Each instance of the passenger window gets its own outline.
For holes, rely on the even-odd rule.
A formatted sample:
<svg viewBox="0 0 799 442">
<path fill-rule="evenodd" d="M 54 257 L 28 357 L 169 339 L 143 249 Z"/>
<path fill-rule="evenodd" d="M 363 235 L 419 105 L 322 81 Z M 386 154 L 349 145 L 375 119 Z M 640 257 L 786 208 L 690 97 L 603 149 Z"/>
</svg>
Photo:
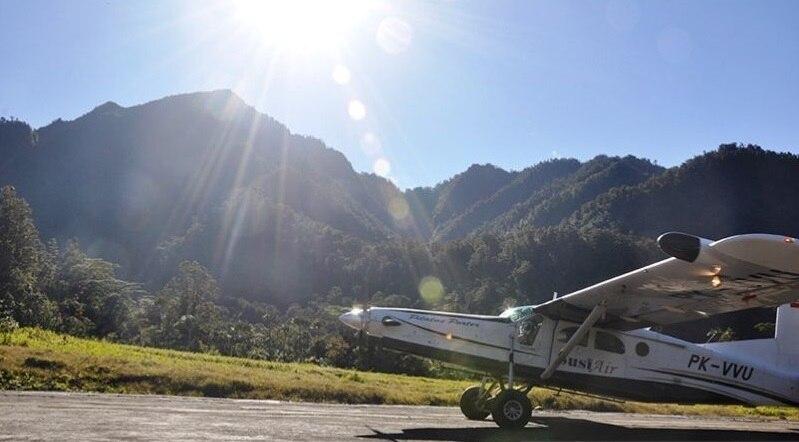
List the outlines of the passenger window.
<svg viewBox="0 0 799 442">
<path fill-rule="evenodd" d="M 635 350 L 637 355 L 641 357 L 644 357 L 648 355 L 650 350 L 648 345 L 644 342 L 640 342 L 636 345 Z"/>
<path fill-rule="evenodd" d="M 594 343 L 596 349 L 614 353 L 623 354 L 625 353 L 625 347 L 623 343 L 619 338 L 612 334 L 605 332 L 597 331 L 595 337 L 595 345 Z"/>
<path fill-rule="evenodd" d="M 559 342 L 564 343 L 568 342 L 569 340 L 574 334 L 577 331 L 578 327 L 567 327 L 560 330 L 558 340 Z M 585 347 L 589 346 L 588 345 L 588 338 L 590 334 L 586 333 L 581 340 L 577 345 Z"/>
</svg>

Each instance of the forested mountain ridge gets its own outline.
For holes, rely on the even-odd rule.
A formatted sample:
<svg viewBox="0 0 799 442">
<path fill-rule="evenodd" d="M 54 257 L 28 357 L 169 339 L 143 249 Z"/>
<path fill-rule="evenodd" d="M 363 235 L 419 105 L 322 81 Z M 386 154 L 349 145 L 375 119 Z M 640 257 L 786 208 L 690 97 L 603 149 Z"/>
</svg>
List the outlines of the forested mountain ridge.
<svg viewBox="0 0 799 442">
<path fill-rule="evenodd" d="M 450 238 L 458 232 L 486 230 L 492 230 L 500 232 L 527 226 L 535 228 L 540 228 L 558 225 L 582 206 L 604 192 L 620 186 L 637 184 L 656 174 L 662 173 L 664 169 L 655 165 L 648 161 L 631 156 L 622 158 L 600 155 L 582 164 L 567 160 L 561 165 L 578 167 L 569 172 L 565 169 L 557 169 L 567 173 L 560 175 L 554 175 L 543 181 L 541 186 L 516 186 L 521 190 L 526 190 L 528 194 L 520 194 L 527 197 L 520 201 L 506 200 L 502 205 L 508 209 L 493 219 L 487 219 L 491 211 L 487 210 L 488 202 L 482 202 L 453 222 L 441 227 L 437 232 L 440 239 Z M 505 192 L 494 195 L 494 204 L 511 192 L 504 188 Z M 482 225 L 467 224 L 480 216 L 484 217 Z"/>
<path fill-rule="evenodd" d="M 472 165 L 468 170 L 437 186 L 441 188 L 437 203 L 431 214 L 434 225 L 442 224 L 466 210 L 474 204 L 491 196 L 510 182 L 516 177 L 517 173 L 506 171 L 489 164 L 484 165 Z"/>
<path fill-rule="evenodd" d="M 584 229 L 605 228 L 652 237 L 668 230 L 679 230 L 714 239 L 745 233 L 763 232 L 795 236 L 799 235 L 799 207 L 795 190 L 799 187 L 799 156 L 791 153 L 776 153 L 751 145 L 745 147 L 729 144 L 689 160 L 682 165 L 659 174 L 636 186 L 623 186 L 610 190 L 586 204 L 568 220 L 568 224 Z"/>
<path fill-rule="evenodd" d="M 354 236 L 372 240 L 388 237 L 393 229 L 387 209 L 370 198 L 371 186 L 367 186 L 341 153 L 326 147 L 318 140 L 291 134 L 284 126 L 257 112 L 227 90 L 216 92 L 181 95 L 127 108 L 109 102 L 70 122 L 57 121 L 31 133 L 32 145 L 18 149 L 19 142 L 0 145 L 0 150 L 6 158 L 0 166 L 1 184 L 13 184 L 35 209 L 39 228 L 46 237 L 66 238 L 77 237 L 97 254 L 119 261 L 132 277 L 148 275 L 147 262 L 159 243 L 185 233 L 195 220 L 213 213 L 240 190 L 252 186 L 262 188 L 264 197 L 288 206 L 309 218 Z"/>
<path fill-rule="evenodd" d="M 477 202 L 444 224 L 435 227 L 433 239 L 451 239 L 465 236 L 478 229 L 484 224 L 500 216 L 508 211 L 516 204 L 522 202 L 532 194 L 544 187 L 555 179 L 575 171 L 580 165 L 579 161 L 572 159 L 559 159 L 543 162 L 525 169 L 518 173 L 511 182 L 488 197 Z"/>
<path fill-rule="evenodd" d="M 552 159 L 515 172 L 479 164 L 433 187 L 400 190 L 383 177 L 355 172 L 345 157 L 316 139 L 291 134 L 286 127 L 252 108 L 228 90 L 174 96 L 127 108 L 108 102 L 69 122 L 58 120 L 36 131 L 16 119 L 0 122 L 0 185 L 11 184 L 30 205 L 43 238 L 77 239 L 87 253 L 119 264 L 118 275 L 153 290 L 168 282 L 182 261 L 197 261 L 214 276 L 227 296 L 282 305 L 327 297 L 333 302 L 374 301 L 421 306 L 431 303 L 419 298 L 419 282 L 428 275 L 440 280 L 442 291 L 434 303 L 441 307 L 486 313 L 494 312 L 505 302 L 540 302 L 556 291 L 564 293 L 660 258 L 652 240 L 663 231 L 682 230 L 714 238 L 753 231 L 797 235 L 797 210 L 791 190 L 798 187 L 799 163 L 795 155 L 770 152 L 755 146 L 726 145 L 667 170 L 641 158 L 598 156 L 584 163 L 574 159 Z"/>
</svg>

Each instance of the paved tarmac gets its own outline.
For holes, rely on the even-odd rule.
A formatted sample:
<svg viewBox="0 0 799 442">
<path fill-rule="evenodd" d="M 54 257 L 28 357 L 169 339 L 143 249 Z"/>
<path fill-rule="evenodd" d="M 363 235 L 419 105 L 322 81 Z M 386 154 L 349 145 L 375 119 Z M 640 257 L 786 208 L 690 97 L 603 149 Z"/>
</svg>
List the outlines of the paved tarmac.
<svg viewBox="0 0 799 442">
<path fill-rule="evenodd" d="M 673 440 L 714 440 L 737 441 L 762 440 L 799 440 L 799 422 L 765 420 L 669 416 L 582 412 L 535 412 L 531 423 L 523 430 L 511 431 L 499 430 L 492 421 L 476 422 L 467 420 L 453 407 L 382 406 L 298 403 L 271 401 L 150 396 L 39 392 L 0 392 L 0 440 L 27 441 L 41 440 L 70 441 L 126 440 L 133 441 L 192 441 L 215 440 L 248 441 L 254 440 L 287 441 L 511 441 L 592 440 L 601 441 L 630 440 L 658 441 Z"/>
</svg>

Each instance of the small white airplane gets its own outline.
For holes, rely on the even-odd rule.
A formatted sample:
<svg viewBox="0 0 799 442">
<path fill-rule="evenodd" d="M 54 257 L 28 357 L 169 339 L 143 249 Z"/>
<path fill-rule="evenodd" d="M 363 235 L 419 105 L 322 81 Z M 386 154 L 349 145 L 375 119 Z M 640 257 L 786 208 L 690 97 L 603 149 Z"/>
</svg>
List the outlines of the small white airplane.
<svg viewBox="0 0 799 442">
<path fill-rule="evenodd" d="M 383 347 L 436 359 L 486 373 L 494 381 L 465 389 L 460 399 L 460 408 L 467 419 L 480 420 L 491 414 L 495 422 L 504 429 L 525 427 L 531 416 L 532 404 L 527 394 L 535 384 L 615 398 L 664 403 L 740 403 L 752 405 L 799 405 L 799 303 L 794 303 L 799 297 L 799 240 L 777 235 L 751 234 L 729 237 L 715 242 L 687 234 L 672 232 L 659 236 L 658 245 L 670 258 L 538 305 L 512 308 L 497 316 L 474 315 L 409 309 L 373 307 L 344 313 L 339 319 L 349 326 L 381 340 Z M 778 305 L 775 338 L 700 344 L 692 343 L 649 330 L 653 326 L 673 324 L 728 312 Z"/>
</svg>

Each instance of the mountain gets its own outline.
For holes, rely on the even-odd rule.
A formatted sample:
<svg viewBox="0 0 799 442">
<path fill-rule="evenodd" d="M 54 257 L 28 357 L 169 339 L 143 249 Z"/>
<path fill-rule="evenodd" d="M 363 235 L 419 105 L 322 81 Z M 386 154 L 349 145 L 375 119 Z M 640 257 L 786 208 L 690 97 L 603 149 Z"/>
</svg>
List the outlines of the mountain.
<svg viewBox="0 0 799 442">
<path fill-rule="evenodd" d="M 315 139 L 292 134 L 281 124 L 257 112 L 229 90 L 173 96 L 127 109 L 109 101 L 73 121 L 56 121 L 27 135 L 36 142 L 26 144 L 19 128 L 8 124 L 2 132 L 9 138 L 0 148 L 7 160 L 0 165 L 1 184 L 13 184 L 34 208 L 38 226 L 45 237 L 67 238 L 76 237 L 94 253 L 121 263 L 131 277 L 138 278 L 148 273 L 157 246 L 171 237 L 184 234 L 196 218 L 211 216 L 242 189 L 251 187 L 260 189 L 260 195 L 276 204 L 285 205 L 301 215 L 356 237 L 372 240 L 389 237 L 394 230 L 393 221 L 385 206 L 378 203 L 369 177 L 357 174 L 343 155 Z"/>
<path fill-rule="evenodd" d="M 479 201 L 452 219 L 435 228 L 433 238 L 439 240 L 452 239 L 464 236 L 479 229 L 483 224 L 499 216 L 509 210 L 516 204 L 522 201 L 557 178 L 572 172 L 578 168 L 580 163 L 576 160 L 555 160 L 541 163 L 526 169 L 517 174 L 513 180 L 492 195 Z"/>
<path fill-rule="evenodd" d="M 754 145 L 742 146 L 727 143 L 716 150 L 694 158 L 677 167 L 656 175 L 637 185 L 616 187 L 586 203 L 567 222 L 582 229 L 607 228 L 652 238 L 667 230 L 685 231 L 709 238 L 719 238 L 742 233 L 764 232 L 794 236 L 799 235 L 799 207 L 795 190 L 799 187 L 799 158 L 795 154 L 770 152 Z"/>
<path fill-rule="evenodd" d="M 725 145 L 667 170 L 643 158 L 599 156 L 584 162 L 573 159 L 554 159 L 511 172 L 489 164 L 477 165 L 435 186 L 401 190 L 384 178 L 354 171 L 346 157 L 315 138 L 292 134 L 284 125 L 252 108 L 229 90 L 178 95 L 127 108 L 108 101 L 73 121 L 58 120 L 37 130 L 20 121 L 0 119 L 0 185 L 11 184 L 30 205 L 43 238 L 78 239 L 86 253 L 118 263 L 120 277 L 141 282 L 149 291 L 161 287 L 184 261 L 197 261 L 209 269 L 226 295 L 282 305 L 318 298 L 337 303 L 376 302 L 490 313 L 511 302 L 542 302 L 556 292 L 565 293 L 662 258 L 653 239 L 664 231 L 681 230 L 713 238 L 754 231 L 797 235 L 799 210 L 793 190 L 799 187 L 799 159 L 793 154 L 769 152 L 756 146 Z M 424 277 L 437 277 L 443 289 L 433 300 L 419 298 L 419 284 Z"/>
<path fill-rule="evenodd" d="M 516 205 L 492 223 L 490 228 L 504 230 L 519 226 L 529 226 L 539 228 L 557 225 L 576 211 L 584 204 L 590 202 L 598 196 L 614 188 L 638 184 L 653 176 L 663 172 L 664 168 L 654 165 L 649 161 L 630 156 L 622 158 L 600 155 L 582 165 L 572 173 L 552 181 L 552 183 L 536 192 L 524 202 Z"/>
<path fill-rule="evenodd" d="M 479 165 L 474 164 L 465 171 L 440 185 L 440 195 L 432 213 L 432 220 L 435 225 L 439 225 L 464 211 L 476 203 L 489 197 L 507 184 L 515 177 L 516 173 L 508 172 L 489 164 Z"/>
<path fill-rule="evenodd" d="M 438 227 L 435 234 L 436 239 L 453 239 L 475 231 L 485 230 L 506 231 L 523 226 L 544 227 L 556 225 L 598 195 L 618 186 L 637 184 L 656 174 L 662 173 L 664 169 L 654 165 L 649 161 L 629 156 L 622 158 L 601 155 L 583 164 L 573 160 L 553 160 L 525 170 L 516 180 L 490 197 L 477 203 L 459 216 Z"/>
</svg>

